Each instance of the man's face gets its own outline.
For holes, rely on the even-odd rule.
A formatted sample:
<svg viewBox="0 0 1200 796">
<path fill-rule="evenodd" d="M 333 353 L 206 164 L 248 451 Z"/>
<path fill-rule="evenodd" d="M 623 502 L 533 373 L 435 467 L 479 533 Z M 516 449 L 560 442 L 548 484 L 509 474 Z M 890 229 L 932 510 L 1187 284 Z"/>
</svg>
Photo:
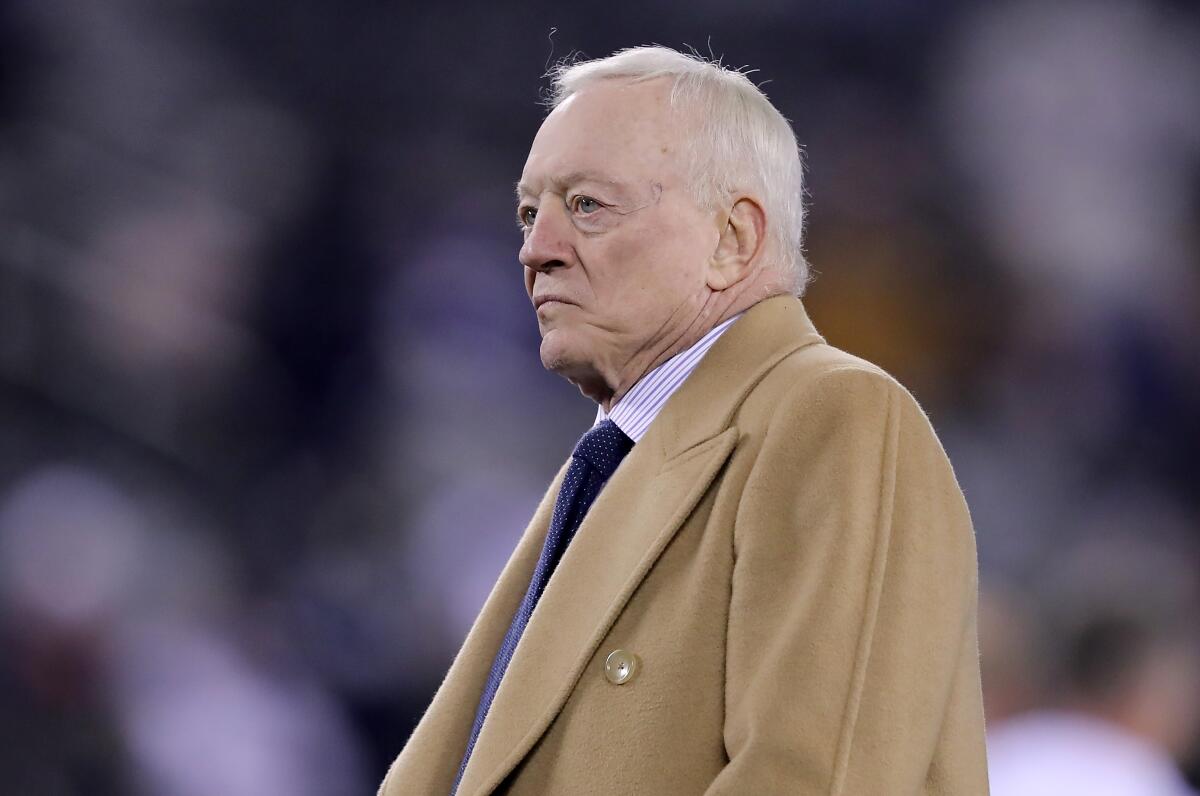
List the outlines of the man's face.
<svg viewBox="0 0 1200 796">
<path fill-rule="evenodd" d="M 667 349 L 697 315 L 706 295 L 705 270 L 719 238 L 715 216 L 696 205 L 686 188 L 683 160 L 684 132 L 666 104 L 670 85 L 665 79 L 635 84 L 604 80 L 571 96 L 548 116 L 533 142 L 518 188 L 518 220 L 525 233 L 520 254 L 527 290 L 535 306 L 542 339 L 540 354 L 544 365 L 573 381 L 593 397 L 629 374 L 630 363 L 651 359 L 647 353 Z"/>
</svg>

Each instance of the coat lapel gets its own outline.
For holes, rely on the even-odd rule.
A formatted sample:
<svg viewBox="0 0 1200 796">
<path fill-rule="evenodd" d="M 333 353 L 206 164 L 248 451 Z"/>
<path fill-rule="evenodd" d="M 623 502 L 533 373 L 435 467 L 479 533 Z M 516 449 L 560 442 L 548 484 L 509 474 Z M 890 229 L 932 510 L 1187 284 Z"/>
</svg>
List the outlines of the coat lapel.
<svg viewBox="0 0 1200 796">
<path fill-rule="evenodd" d="M 490 794 L 532 748 L 562 708 L 591 657 L 632 594 L 711 485 L 737 444 L 738 432 L 731 419 L 746 395 L 777 362 L 800 348 L 821 341 L 797 298 L 785 296 L 762 301 L 730 328 L 671 399 L 596 500 L 548 584 L 516 650 L 484 724 L 458 792 L 464 796 Z M 492 620 L 501 626 L 487 637 L 493 654 L 521 597 L 506 594 L 507 613 Z M 539 551 L 526 538 L 521 547 L 529 546 L 519 567 L 526 585 Z M 491 656 L 472 669 L 471 693 L 477 698 Z M 536 543 L 540 547 L 548 522 L 537 525 Z"/>
<path fill-rule="evenodd" d="M 505 674 L 478 739 L 458 793 L 464 795 L 490 793 L 532 747 L 562 707 L 591 656 L 641 580 L 715 478 L 737 442 L 736 428 L 729 428 L 668 460 L 652 447 L 637 444 L 594 503 L 550 581 L 531 618 Z"/>
<path fill-rule="evenodd" d="M 380 790 L 380 796 L 404 793 L 448 794 L 458 769 L 472 726 L 481 692 L 497 649 L 528 586 L 548 529 L 555 498 L 567 469 L 564 464 L 556 476 L 501 574 L 429 707 L 392 767 Z"/>
</svg>

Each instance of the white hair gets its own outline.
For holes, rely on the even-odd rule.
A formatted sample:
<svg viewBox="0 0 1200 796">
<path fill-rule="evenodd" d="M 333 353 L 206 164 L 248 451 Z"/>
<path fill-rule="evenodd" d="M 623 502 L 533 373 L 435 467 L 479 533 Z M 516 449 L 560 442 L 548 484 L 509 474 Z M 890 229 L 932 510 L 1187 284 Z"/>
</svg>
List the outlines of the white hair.
<svg viewBox="0 0 1200 796">
<path fill-rule="evenodd" d="M 682 106 L 694 116 L 687 121 L 694 131 L 687 146 L 687 168 L 695 200 L 705 207 L 719 207 L 740 190 L 759 196 L 767 218 L 768 237 L 774 257 L 795 294 L 802 294 L 809 278 L 809 268 L 803 254 L 804 187 L 801 152 L 790 124 L 743 71 L 730 69 L 719 63 L 659 45 L 624 49 L 608 57 L 575 63 L 564 63 L 551 70 L 552 88 L 548 103 L 552 109 L 583 88 L 598 81 L 616 79 L 639 82 L 665 77 L 674 79 L 669 104 L 677 110 Z"/>
</svg>

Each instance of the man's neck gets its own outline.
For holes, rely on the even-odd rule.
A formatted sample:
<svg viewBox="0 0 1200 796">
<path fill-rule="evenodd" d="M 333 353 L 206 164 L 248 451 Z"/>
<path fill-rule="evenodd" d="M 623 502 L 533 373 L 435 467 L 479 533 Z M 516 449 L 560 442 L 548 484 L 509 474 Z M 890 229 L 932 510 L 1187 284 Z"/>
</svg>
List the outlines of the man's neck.
<svg viewBox="0 0 1200 796">
<path fill-rule="evenodd" d="M 702 313 L 690 324 L 673 337 L 656 346 L 639 352 L 628 362 L 619 375 L 616 389 L 612 389 L 606 398 L 597 401 L 608 413 L 640 380 L 673 357 L 693 346 L 709 331 L 724 321 L 726 317 L 706 318 Z"/>
<path fill-rule="evenodd" d="M 648 345 L 634 354 L 625 365 L 617 371 L 614 377 L 591 384 L 579 383 L 581 391 L 601 406 L 607 414 L 642 378 L 673 357 L 693 346 L 711 330 L 725 321 L 745 311 L 762 300 L 786 291 L 779 290 L 744 292 L 737 296 L 725 296 L 715 293 L 690 322 L 673 335 L 664 337 L 655 344 Z"/>
</svg>

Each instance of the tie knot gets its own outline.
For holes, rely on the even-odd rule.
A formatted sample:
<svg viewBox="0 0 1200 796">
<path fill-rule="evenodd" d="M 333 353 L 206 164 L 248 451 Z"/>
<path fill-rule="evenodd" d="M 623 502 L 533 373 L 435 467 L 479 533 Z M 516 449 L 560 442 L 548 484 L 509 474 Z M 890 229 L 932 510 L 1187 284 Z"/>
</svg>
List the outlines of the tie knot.
<svg viewBox="0 0 1200 796">
<path fill-rule="evenodd" d="M 623 458 L 631 449 L 634 443 L 612 420 L 606 419 L 585 433 L 578 443 L 573 453 L 574 457 L 583 459 L 600 473 L 601 477 L 606 481 L 612 475 Z"/>
</svg>

